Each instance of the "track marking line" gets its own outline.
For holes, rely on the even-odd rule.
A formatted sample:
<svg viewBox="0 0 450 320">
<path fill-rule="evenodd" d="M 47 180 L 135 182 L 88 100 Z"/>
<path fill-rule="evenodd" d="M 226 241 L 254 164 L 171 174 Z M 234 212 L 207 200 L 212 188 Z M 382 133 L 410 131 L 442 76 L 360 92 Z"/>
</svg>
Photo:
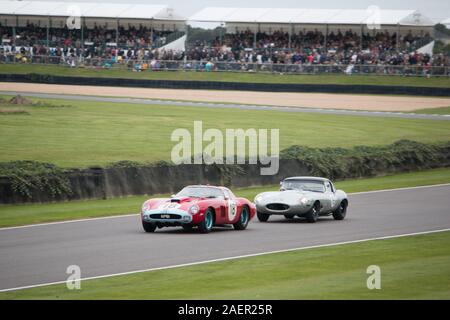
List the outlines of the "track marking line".
<svg viewBox="0 0 450 320">
<path fill-rule="evenodd" d="M 167 266 L 151 268 L 111 274 L 81 278 L 80 281 L 92 280 L 139 273 L 186 267 L 210 263 L 220 262 L 260 256 L 272 254 L 306 250 L 327 247 L 366 242 L 370 241 L 379 240 L 391 239 L 410 236 L 429 234 L 450 231 L 450 227 L 445 229 L 440 229 L 417 232 L 370 238 L 346 241 L 324 244 L 310 246 L 276 250 L 243 255 L 214 259 Z M 66 283 L 67 279 L 63 281 L 59 281 L 25 286 L 5 289 L 0 289 L 0 292 L 16 291 L 20 290 Z"/>
<path fill-rule="evenodd" d="M 51 222 L 34 224 L 24 225 L 20 226 L 4 227 L 0 227 L 0 231 L 6 230 L 10 230 L 23 228 L 36 227 L 42 226 L 55 225 L 69 223 L 83 222 L 107 219 L 119 218 L 139 215 L 141 213 L 133 213 L 131 214 L 126 214 L 109 216 L 99 217 L 80 219 L 60 221 Z M 426 185 L 424 186 L 408 187 L 389 189 L 376 190 L 351 193 L 348 193 L 349 196 L 354 195 L 369 194 L 373 193 L 388 192 L 396 191 L 409 190 L 424 188 L 429 188 L 446 186 L 450 186 L 450 183 L 443 183 L 445 184 Z"/>
<path fill-rule="evenodd" d="M 0 228 L 0 231 L 5 230 L 34 227 L 43 226 L 62 224 L 67 223 L 78 222 L 93 221 L 97 220 L 110 219 L 123 217 L 134 216 L 139 215 L 139 213 L 134 213 L 130 214 L 125 214 L 109 216 L 90 218 L 80 219 L 61 221 L 50 222 L 44 223 L 32 224 L 19 226 L 7 227 Z"/>
<path fill-rule="evenodd" d="M 366 191 L 360 192 L 348 193 L 348 195 L 354 195 L 367 194 L 383 192 L 401 191 L 404 190 L 412 190 L 416 189 L 429 188 L 446 186 L 450 186 L 450 183 L 445 183 L 441 184 L 429 185 L 410 187 L 406 187 L 389 189 L 382 189 L 378 190 Z"/>
</svg>

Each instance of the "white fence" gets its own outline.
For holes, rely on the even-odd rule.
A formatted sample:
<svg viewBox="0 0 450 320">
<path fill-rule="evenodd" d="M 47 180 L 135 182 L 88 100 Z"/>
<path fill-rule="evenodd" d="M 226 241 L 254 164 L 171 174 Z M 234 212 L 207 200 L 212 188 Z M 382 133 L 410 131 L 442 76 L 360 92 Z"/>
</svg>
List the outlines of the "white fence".
<svg viewBox="0 0 450 320">
<path fill-rule="evenodd" d="M 132 70 L 141 72 L 158 71 L 192 71 L 229 72 L 295 74 L 355 74 L 417 76 L 450 76 L 450 66 L 445 66 L 393 65 L 357 65 L 335 64 L 288 64 L 233 62 L 218 62 L 173 60 L 126 60 L 116 61 L 115 59 L 49 56 L 24 56 L 16 54 L 0 55 L 0 63 L 17 64 L 43 64 L 90 68 Z"/>
</svg>

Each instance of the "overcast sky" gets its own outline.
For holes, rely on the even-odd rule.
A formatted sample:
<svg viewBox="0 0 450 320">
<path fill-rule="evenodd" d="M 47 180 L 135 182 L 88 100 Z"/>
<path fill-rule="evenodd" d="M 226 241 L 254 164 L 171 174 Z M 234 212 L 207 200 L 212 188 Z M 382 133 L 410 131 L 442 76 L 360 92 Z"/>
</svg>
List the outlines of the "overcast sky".
<svg viewBox="0 0 450 320">
<path fill-rule="evenodd" d="M 244 1 L 240 0 L 133 0 L 129 1 L 123 0 L 71 0 L 82 2 L 131 3 L 166 4 L 174 8 L 174 11 L 186 17 L 188 17 L 205 7 L 210 6 L 237 7 L 256 7 L 271 8 L 275 7 L 298 8 L 312 8 L 335 9 L 365 9 L 371 5 L 376 5 L 383 9 L 417 9 L 430 18 L 436 23 L 450 17 L 450 0 L 337 0 L 318 0 L 314 1 L 298 0 L 283 0 L 279 1 L 269 0 L 248 0 Z"/>
</svg>

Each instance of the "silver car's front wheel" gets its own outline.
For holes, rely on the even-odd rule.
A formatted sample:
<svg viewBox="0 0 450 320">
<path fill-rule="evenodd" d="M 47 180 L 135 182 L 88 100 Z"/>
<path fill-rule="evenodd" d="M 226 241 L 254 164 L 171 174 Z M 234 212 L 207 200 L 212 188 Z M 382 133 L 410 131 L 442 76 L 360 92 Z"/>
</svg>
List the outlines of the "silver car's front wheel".
<svg viewBox="0 0 450 320">
<path fill-rule="evenodd" d="M 307 221 L 310 223 L 315 223 L 317 220 L 319 215 L 320 209 L 320 203 L 318 202 L 316 202 L 307 214 L 306 217 Z"/>
<path fill-rule="evenodd" d="M 259 212 L 257 212 L 257 217 L 260 222 L 265 222 L 269 219 L 270 215 L 268 214 L 263 213 Z"/>
</svg>

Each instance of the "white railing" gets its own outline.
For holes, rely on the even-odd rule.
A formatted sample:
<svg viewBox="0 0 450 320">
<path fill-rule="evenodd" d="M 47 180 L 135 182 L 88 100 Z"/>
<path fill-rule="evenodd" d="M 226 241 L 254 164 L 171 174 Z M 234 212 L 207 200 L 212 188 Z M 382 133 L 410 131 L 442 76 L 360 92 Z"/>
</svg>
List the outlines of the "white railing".
<svg viewBox="0 0 450 320">
<path fill-rule="evenodd" d="M 450 66 L 444 66 L 396 65 L 383 64 L 375 65 L 370 65 L 324 64 L 284 64 L 240 62 L 226 62 L 218 61 L 208 65 L 207 61 L 158 60 L 126 60 L 116 61 L 115 59 L 99 58 L 70 57 L 52 56 L 32 56 L 13 54 L 5 55 L 0 55 L 0 63 L 19 64 L 42 64 L 89 68 L 130 70 L 143 72 L 160 71 L 180 71 L 229 72 L 295 74 L 352 74 L 391 75 L 414 76 L 450 76 Z"/>
</svg>

